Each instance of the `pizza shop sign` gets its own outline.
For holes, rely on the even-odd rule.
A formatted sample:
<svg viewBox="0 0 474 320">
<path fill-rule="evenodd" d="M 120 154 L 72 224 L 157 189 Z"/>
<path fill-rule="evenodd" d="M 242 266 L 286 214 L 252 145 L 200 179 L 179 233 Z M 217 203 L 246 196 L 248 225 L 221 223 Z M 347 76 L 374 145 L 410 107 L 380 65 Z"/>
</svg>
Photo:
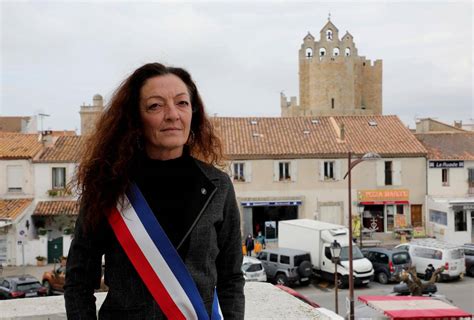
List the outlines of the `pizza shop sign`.
<svg viewBox="0 0 474 320">
<path fill-rule="evenodd" d="M 429 168 L 439 168 L 443 169 L 454 168 L 464 168 L 464 161 L 429 161 Z"/>
</svg>

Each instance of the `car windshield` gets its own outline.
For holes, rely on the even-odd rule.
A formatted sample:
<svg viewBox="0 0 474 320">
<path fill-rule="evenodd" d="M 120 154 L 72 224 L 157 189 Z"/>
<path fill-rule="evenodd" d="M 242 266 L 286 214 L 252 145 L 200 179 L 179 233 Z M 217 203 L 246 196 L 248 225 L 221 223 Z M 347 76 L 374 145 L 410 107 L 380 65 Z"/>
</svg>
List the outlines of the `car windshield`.
<svg viewBox="0 0 474 320">
<path fill-rule="evenodd" d="M 353 245 L 352 249 L 353 253 L 353 260 L 362 259 L 364 258 L 363 254 L 357 246 Z M 342 247 L 341 249 L 340 260 L 343 261 L 348 261 L 349 259 L 349 247 Z"/>
<path fill-rule="evenodd" d="M 245 272 L 254 272 L 259 271 L 263 269 L 261 264 L 257 263 L 246 263 L 242 265 L 242 271 Z"/>
<path fill-rule="evenodd" d="M 300 255 L 294 256 L 294 263 L 295 267 L 297 267 L 304 261 L 311 261 L 310 255 L 308 254 L 302 254 L 304 255 Z"/>
<path fill-rule="evenodd" d="M 22 283 L 17 285 L 17 290 L 20 291 L 27 291 L 33 289 L 37 289 L 41 287 L 41 284 L 38 282 L 32 282 L 30 283 Z"/>
<path fill-rule="evenodd" d="M 464 257 L 464 253 L 462 249 L 453 249 L 455 250 L 451 250 L 451 258 L 454 259 L 460 259 Z"/>
<path fill-rule="evenodd" d="M 400 264 L 405 264 L 409 262 L 410 260 L 409 254 L 406 252 L 401 252 L 403 253 L 398 253 L 394 254 L 392 258 L 393 262 L 393 264 L 399 265 Z"/>
</svg>

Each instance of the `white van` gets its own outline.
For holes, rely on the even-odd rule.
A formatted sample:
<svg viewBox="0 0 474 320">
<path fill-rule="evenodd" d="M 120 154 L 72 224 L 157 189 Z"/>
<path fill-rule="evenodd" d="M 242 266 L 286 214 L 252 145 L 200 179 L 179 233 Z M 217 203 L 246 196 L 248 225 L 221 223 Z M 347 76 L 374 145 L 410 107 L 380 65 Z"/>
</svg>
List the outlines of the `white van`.
<svg viewBox="0 0 474 320">
<path fill-rule="evenodd" d="M 417 274 L 423 275 L 429 264 L 432 264 L 435 269 L 444 266 L 445 270 L 440 274 L 441 280 L 444 280 L 456 278 L 462 278 L 465 272 L 465 259 L 463 250 L 460 246 L 435 239 L 416 239 L 408 243 L 398 245 L 396 248 L 408 251 L 410 254 L 412 261 L 412 265 L 416 267 Z"/>
</svg>

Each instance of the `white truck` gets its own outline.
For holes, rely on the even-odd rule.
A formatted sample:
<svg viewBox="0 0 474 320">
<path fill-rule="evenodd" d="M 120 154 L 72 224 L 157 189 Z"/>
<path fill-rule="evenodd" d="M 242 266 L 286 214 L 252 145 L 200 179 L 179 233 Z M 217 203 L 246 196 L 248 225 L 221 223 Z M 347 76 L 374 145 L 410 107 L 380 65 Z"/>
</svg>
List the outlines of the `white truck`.
<svg viewBox="0 0 474 320">
<path fill-rule="evenodd" d="M 310 252 L 313 268 L 313 272 L 315 275 L 330 281 L 334 281 L 335 266 L 331 259 L 332 257 L 330 249 L 331 244 L 336 240 L 342 247 L 337 271 L 339 276 L 339 286 L 344 287 L 348 285 L 349 267 L 349 235 L 348 228 L 343 226 L 310 219 L 298 219 L 294 220 L 279 221 L 279 231 L 278 236 L 279 247 L 304 250 Z M 369 283 L 373 277 L 374 271 L 372 264 L 369 260 L 365 258 L 357 246 L 353 243 L 353 267 L 354 283 L 365 285 Z"/>
</svg>

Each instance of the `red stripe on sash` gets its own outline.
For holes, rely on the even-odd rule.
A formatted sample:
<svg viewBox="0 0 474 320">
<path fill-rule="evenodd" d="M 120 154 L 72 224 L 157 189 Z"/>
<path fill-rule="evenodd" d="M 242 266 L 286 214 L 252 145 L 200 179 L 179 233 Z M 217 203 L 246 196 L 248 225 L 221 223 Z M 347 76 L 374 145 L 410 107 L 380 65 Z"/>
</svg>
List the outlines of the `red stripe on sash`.
<svg viewBox="0 0 474 320">
<path fill-rule="evenodd" d="M 142 279 L 150 292 L 166 316 L 170 319 L 181 319 L 185 320 L 184 316 L 172 299 L 146 258 L 127 227 L 121 216 L 120 212 L 115 208 L 114 208 L 108 218 L 109 222 L 114 230 L 115 233 L 119 242 Z"/>
</svg>

